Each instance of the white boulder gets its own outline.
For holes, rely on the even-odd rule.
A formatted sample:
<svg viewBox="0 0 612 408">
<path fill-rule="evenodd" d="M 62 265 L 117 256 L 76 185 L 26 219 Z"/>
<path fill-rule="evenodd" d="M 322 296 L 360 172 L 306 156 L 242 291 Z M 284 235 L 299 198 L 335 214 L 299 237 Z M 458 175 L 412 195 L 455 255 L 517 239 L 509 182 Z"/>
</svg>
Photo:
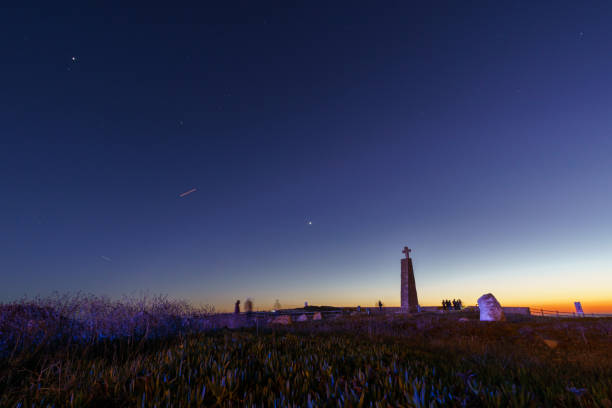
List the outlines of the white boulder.
<svg viewBox="0 0 612 408">
<path fill-rule="evenodd" d="M 505 321 L 506 319 L 502 307 L 493 294 L 489 293 L 481 296 L 478 300 L 478 305 L 480 312 L 480 321 Z"/>
<path fill-rule="evenodd" d="M 299 316 L 296 320 L 297 322 L 301 322 L 308 321 L 308 316 L 305 314 L 303 314 Z"/>
</svg>

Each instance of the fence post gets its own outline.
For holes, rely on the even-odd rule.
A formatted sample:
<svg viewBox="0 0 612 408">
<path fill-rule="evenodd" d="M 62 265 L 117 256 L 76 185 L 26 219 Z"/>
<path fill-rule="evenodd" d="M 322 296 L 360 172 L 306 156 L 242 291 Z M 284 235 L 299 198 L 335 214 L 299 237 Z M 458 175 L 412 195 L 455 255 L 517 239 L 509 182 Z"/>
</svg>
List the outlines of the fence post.
<svg viewBox="0 0 612 408">
<path fill-rule="evenodd" d="M 541 311 L 541 315 L 544 316 L 544 312 L 542 308 Z"/>
<path fill-rule="evenodd" d="M 556 311 L 556 314 L 559 319 L 559 311 Z"/>
</svg>

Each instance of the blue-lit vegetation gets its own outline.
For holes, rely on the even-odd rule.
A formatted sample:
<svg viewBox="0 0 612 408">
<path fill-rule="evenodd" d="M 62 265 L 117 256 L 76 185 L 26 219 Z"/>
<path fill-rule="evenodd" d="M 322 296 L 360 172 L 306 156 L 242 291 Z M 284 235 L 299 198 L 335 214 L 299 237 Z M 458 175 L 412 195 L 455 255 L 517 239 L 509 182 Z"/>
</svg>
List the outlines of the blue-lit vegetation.
<svg viewBox="0 0 612 408">
<path fill-rule="evenodd" d="M 262 406 L 354 406 L 441 406 L 552 406 L 612 406 L 612 319 L 555 320 L 529 319 L 499 323 L 480 323 L 471 313 L 441 314 L 423 314 L 417 317 L 393 315 L 345 316 L 332 320 L 310 321 L 285 327 L 259 326 L 226 330 L 223 317 L 213 315 L 209 309 L 195 310 L 185 303 L 160 298 L 115 302 L 89 296 L 72 296 L 3 305 L 0 326 L 3 351 L 0 376 L 0 407 L 125 406 L 133 407 Z M 469 317 L 470 321 L 458 321 L 459 317 Z"/>
</svg>

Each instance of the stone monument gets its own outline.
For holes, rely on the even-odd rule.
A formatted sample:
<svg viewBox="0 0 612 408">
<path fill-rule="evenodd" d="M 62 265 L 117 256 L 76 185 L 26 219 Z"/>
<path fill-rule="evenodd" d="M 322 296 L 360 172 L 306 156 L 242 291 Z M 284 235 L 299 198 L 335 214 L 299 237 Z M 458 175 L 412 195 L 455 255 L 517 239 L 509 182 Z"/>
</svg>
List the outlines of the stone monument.
<svg viewBox="0 0 612 408">
<path fill-rule="evenodd" d="M 407 256 L 401 260 L 401 310 L 405 312 L 414 313 L 418 311 L 418 301 L 415 280 L 412 262 L 412 260 L 409 255 L 412 250 L 405 246 L 402 252 Z"/>
</svg>

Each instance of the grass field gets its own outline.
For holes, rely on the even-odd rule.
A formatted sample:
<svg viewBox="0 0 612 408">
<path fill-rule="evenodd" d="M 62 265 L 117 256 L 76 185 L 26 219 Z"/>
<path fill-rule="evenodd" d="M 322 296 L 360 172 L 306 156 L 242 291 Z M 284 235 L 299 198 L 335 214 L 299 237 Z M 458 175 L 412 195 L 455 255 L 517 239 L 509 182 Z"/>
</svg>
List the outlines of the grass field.
<svg viewBox="0 0 612 408">
<path fill-rule="evenodd" d="M 612 407 L 612 319 L 536 319 L 523 317 L 514 321 L 495 323 L 479 322 L 477 313 L 459 313 L 447 314 L 428 313 L 412 316 L 393 314 L 343 316 L 332 320 L 312 321 L 279 327 L 261 325 L 256 328 L 195 330 L 192 326 L 173 322 L 176 332 L 164 331 L 165 335 L 149 335 L 155 331 L 149 326 L 139 335 L 89 338 L 85 341 L 76 341 L 74 337 L 43 336 L 39 342 L 19 341 L 4 318 L 2 328 L 3 340 L 13 339 L 0 361 L 0 407 L 95 407 L 300 406 L 409 406 L 489 406 Z M 155 318 L 159 325 L 168 319 Z"/>
</svg>

